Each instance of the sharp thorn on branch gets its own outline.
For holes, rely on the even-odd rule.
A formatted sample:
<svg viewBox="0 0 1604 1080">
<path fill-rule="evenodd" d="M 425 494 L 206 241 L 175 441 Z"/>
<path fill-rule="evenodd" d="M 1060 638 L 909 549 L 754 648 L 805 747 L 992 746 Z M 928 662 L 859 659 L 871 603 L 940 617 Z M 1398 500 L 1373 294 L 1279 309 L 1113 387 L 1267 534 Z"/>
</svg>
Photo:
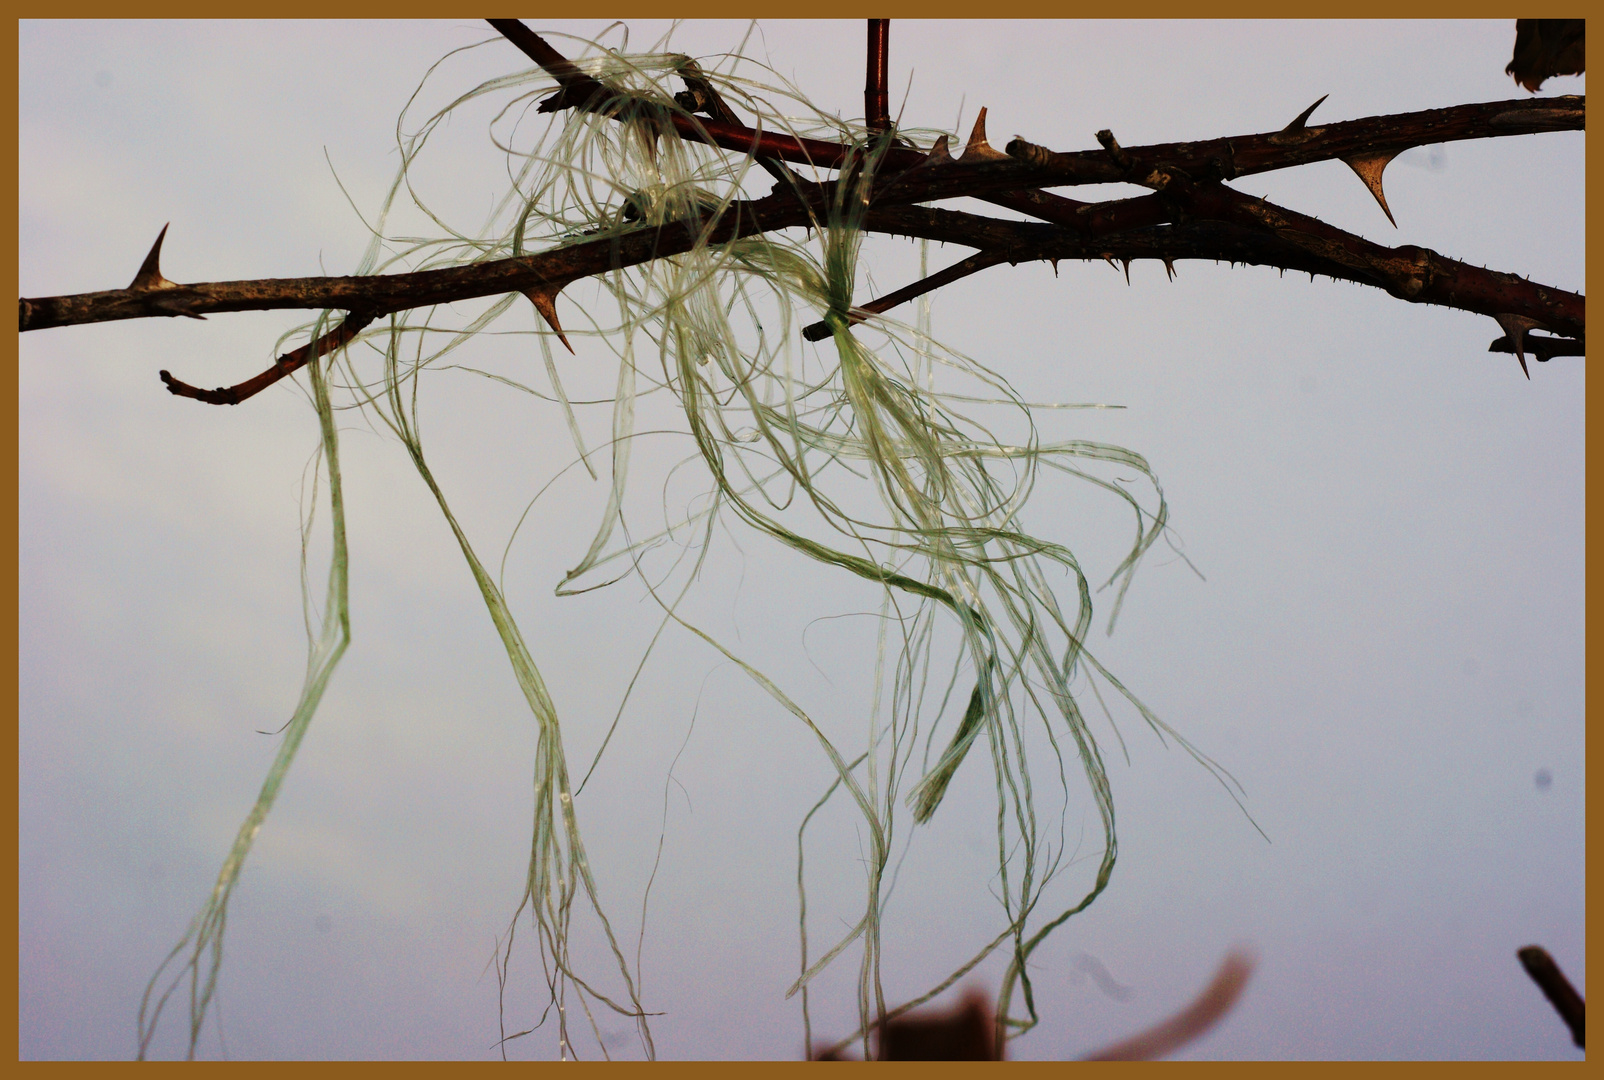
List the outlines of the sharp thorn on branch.
<svg viewBox="0 0 1604 1080">
<path fill-rule="evenodd" d="M 945 134 L 941 134 L 926 155 L 926 163 L 932 165 L 950 164 L 954 162 L 949 147 L 949 137 Z"/>
<path fill-rule="evenodd" d="M 1529 380 L 1530 374 L 1526 363 L 1524 350 L 1525 332 L 1542 325 L 1529 317 L 1506 313 L 1501 313 L 1493 316 L 1510 340 L 1523 372 Z"/>
<path fill-rule="evenodd" d="M 533 289 L 525 290 L 524 295 L 530 300 L 537 311 L 569 352 L 576 354 L 560 325 L 555 308 L 555 298 L 560 291 L 561 285 L 554 288 Z"/>
<path fill-rule="evenodd" d="M 1385 198 L 1382 181 L 1383 172 L 1389 163 L 1397 156 L 1396 152 L 1351 157 L 1343 159 L 1367 187 L 1377 201 L 1390 223 L 1397 227 L 1396 223 Z"/>
<path fill-rule="evenodd" d="M 1306 123 L 1311 115 L 1329 96 L 1329 94 L 1323 96 L 1308 107 L 1291 121 L 1279 134 L 1284 136 L 1296 134 L 1305 130 Z"/>
<path fill-rule="evenodd" d="M 1128 287 L 1131 285 L 1130 272 L 1131 259 L 1123 259 L 1122 262 L 1125 277 Z"/>
<path fill-rule="evenodd" d="M 1105 242 L 1119 258 L 1202 258 L 1281 267 L 1381 287 L 1404 298 L 1488 314 L 1497 310 L 1530 316 L 1555 333 L 1582 335 L 1586 298 L 1407 249 L 1387 249 L 1261 200 L 1238 198 L 1212 181 L 1344 156 L 1363 181 L 1365 155 L 1375 155 L 1373 173 L 1401 143 L 1380 141 L 1372 129 L 1407 120 L 1428 134 L 1411 144 L 1493 135 L 1582 128 L 1583 100 L 1566 98 L 1558 109 L 1545 102 L 1499 102 L 1325 126 L 1304 145 L 1268 153 L 1248 136 L 1226 151 L 1180 144 L 1119 150 L 1152 177 L 1164 177 L 1165 195 L 1101 203 L 1095 208 L 1037 190 L 1020 190 L 1044 177 L 1008 165 L 986 141 L 984 110 L 965 154 L 972 168 L 933 169 L 887 181 L 881 224 L 872 230 L 983 249 L 1002 244 L 1013 260 L 1102 257 Z M 21 300 L 18 331 L 127 318 L 311 306 L 391 312 L 449 300 L 551 287 L 606 271 L 629 249 L 626 266 L 665 256 L 668 235 L 642 229 L 639 235 L 596 241 L 530 256 L 511 276 L 505 266 L 486 264 L 348 280 L 319 278 L 188 284 L 161 290 L 138 289 Z M 750 152 L 758 141 L 764 154 L 815 162 L 839 162 L 850 156 L 845 146 L 675 115 L 680 137 Z M 816 226 L 825 187 L 799 183 L 724 217 L 710 243 L 782 228 Z M 1133 177 L 1134 171 L 1110 167 L 1116 142 L 1109 132 L 1109 146 L 1088 152 L 1053 154 L 1041 167 L 1050 182 L 1101 183 Z M 928 207 L 912 210 L 913 205 L 968 194 L 1040 218 L 1049 226 L 986 219 Z M 546 46 L 533 48 L 571 83 L 590 79 Z M 1176 213 L 1191 214 L 1232 236 L 1207 240 L 1174 219 Z M 911 170 L 928 155 L 892 146 L 885 151 L 898 170 Z M 1205 163 L 1206 183 L 1188 181 L 1188 170 Z M 154 250 L 151 275 L 140 282 L 162 280 Z M 1074 231 L 1048 241 L 1053 224 Z M 1157 235 L 1141 232 L 1156 223 L 1173 226 Z M 1383 192 L 1372 191 L 1391 221 Z M 913 218 L 891 212 L 906 203 Z M 678 234 L 668 246 L 685 251 Z M 1335 259 L 1333 243 L 1347 253 Z"/>
<path fill-rule="evenodd" d="M 1167 276 L 1170 281 L 1174 281 L 1176 276 L 1174 265 L 1172 260 L 1166 258 L 1162 261 L 1166 270 Z"/>
<path fill-rule="evenodd" d="M 1005 160 L 1008 156 L 990 145 L 987 138 L 986 125 L 987 109 L 983 107 L 979 112 L 968 141 L 962 154 L 958 160 L 964 163 L 970 163 L 983 160 Z"/>
<path fill-rule="evenodd" d="M 177 288 L 176 284 L 163 277 L 159 267 L 160 255 L 165 236 L 170 223 L 163 226 L 150 250 L 129 287 L 129 291 L 141 291 Z"/>
</svg>

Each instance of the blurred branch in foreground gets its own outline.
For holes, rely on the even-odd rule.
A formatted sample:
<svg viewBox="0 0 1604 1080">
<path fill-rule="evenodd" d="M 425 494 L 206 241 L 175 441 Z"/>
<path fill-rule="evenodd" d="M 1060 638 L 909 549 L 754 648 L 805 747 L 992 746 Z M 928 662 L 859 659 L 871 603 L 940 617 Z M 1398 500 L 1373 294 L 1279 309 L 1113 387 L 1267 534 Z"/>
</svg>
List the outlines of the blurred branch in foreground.
<svg viewBox="0 0 1604 1080">
<path fill-rule="evenodd" d="M 1585 1002 L 1572 986 L 1551 956 L 1541 946 L 1531 945 L 1517 950 L 1517 956 L 1528 974 L 1543 992 L 1570 1029 L 1576 1046 L 1584 1049 Z"/>
<path fill-rule="evenodd" d="M 915 1012 L 886 1019 L 877 1040 L 877 1060 L 972 1061 L 1005 1059 L 1005 1043 L 997 1038 L 997 1023 L 988 996 L 971 988 L 951 1010 Z M 1210 983 L 1190 1005 L 1170 1018 L 1134 1036 L 1083 1056 L 1086 1061 L 1121 1061 L 1154 1060 L 1166 1057 L 1210 1031 L 1238 1002 L 1256 964 L 1247 951 L 1235 950 L 1228 954 Z M 820 1052 L 814 1060 L 851 1060 L 844 1053 L 852 1038 Z"/>
</svg>

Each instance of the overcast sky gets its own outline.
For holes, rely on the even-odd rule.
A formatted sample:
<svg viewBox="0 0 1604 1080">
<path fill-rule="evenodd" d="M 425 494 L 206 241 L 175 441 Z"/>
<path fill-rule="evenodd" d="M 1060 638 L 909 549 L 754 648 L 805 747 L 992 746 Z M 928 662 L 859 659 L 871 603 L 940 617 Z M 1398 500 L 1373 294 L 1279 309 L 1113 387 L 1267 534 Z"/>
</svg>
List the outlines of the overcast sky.
<svg viewBox="0 0 1604 1080">
<path fill-rule="evenodd" d="M 1100 264 L 993 268 L 937 295 L 935 335 L 1005 374 L 1026 400 L 1118 403 L 1124 410 L 1051 413 L 1048 432 L 1130 446 L 1153 464 L 1194 574 L 1162 544 L 1137 577 L 1116 633 L 1093 642 L 1100 660 L 1166 720 L 1241 780 L 1257 830 L 1201 767 L 1118 712 L 1130 762 L 1098 719 L 1118 812 L 1120 860 L 1109 890 L 1038 952 L 1033 975 L 1043 1024 L 1011 1047 L 1016 1058 L 1071 1058 L 1160 1019 L 1192 998 L 1232 945 L 1250 945 L 1260 964 L 1237 1011 L 1184 1055 L 1203 1058 L 1579 1058 L 1564 1027 L 1514 959 L 1518 946 L 1544 944 L 1584 995 L 1584 360 L 1559 357 L 1523 377 L 1490 318 L 1403 303 L 1379 291 L 1260 269 L 1135 264 L 1126 278 Z M 304 393 L 286 383 L 235 409 L 170 397 L 156 371 L 212 387 L 257 373 L 299 313 L 255 313 L 56 329 L 23 335 L 20 347 L 20 1054 L 25 1058 L 129 1058 L 139 994 L 200 903 L 273 755 L 304 672 L 298 490 L 318 432 Z M 527 856 L 533 725 L 457 547 L 401 447 L 355 422 L 342 435 L 350 536 L 353 640 L 235 895 L 211 1057 L 491 1058 L 498 1029 L 493 947 L 516 903 Z M 393 173 L 395 118 L 432 61 L 493 32 L 463 22 L 21 24 L 19 278 L 24 297 L 123 287 L 166 222 L 166 276 L 188 282 L 352 271 L 367 239 L 360 216 L 377 206 Z M 663 838 L 642 949 L 643 992 L 662 1057 L 797 1057 L 795 827 L 827 781 L 828 765 L 773 702 L 705 645 L 684 634 L 661 645 L 580 812 L 604 897 L 633 943 L 644 885 Z M 983 105 L 998 146 L 1015 134 L 1055 149 L 1088 149 L 1104 127 L 1126 145 L 1273 131 L 1325 93 L 1314 122 L 1526 96 L 1506 74 L 1513 23 L 892 23 L 892 103 L 908 125 L 966 130 Z M 1563 133 L 1416 149 L 1385 174 L 1396 230 L 1341 162 L 1235 183 L 1385 244 L 1408 244 L 1584 291 L 1584 135 Z M 606 490 L 572 472 L 507 557 L 507 594 L 562 711 L 571 760 L 588 764 L 656 620 L 635 582 L 565 600 L 551 591 L 588 545 Z M 780 683 L 842 725 L 864 705 L 874 677 L 840 615 L 874 603 L 732 524 L 696 608 Z M 423 414 L 432 455 L 464 526 L 493 567 L 534 490 L 573 456 L 559 411 L 458 372 L 437 377 Z M 986 886 L 988 787 L 957 787 L 886 917 L 887 993 L 919 993 L 1002 925 Z M 746 46 L 834 113 L 862 113 L 863 25 L 765 22 Z M 1129 520 L 1066 485 L 1046 484 L 1025 520 L 1108 575 Z M 432 191 L 465 226 L 490 209 L 499 162 L 477 115 L 454 132 L 463 180 Z M 583 339 L 561 368 L 575 398 L 609 392 L 611 353 Z M 459 90 L 526 64 L 498 42 L 454 61 L 441 85 Z M 822 988 L 814 1024 L 825 1037 L 850 1031 L 852 958 Z M 543 388 L 544 371 L 527 340 L 471 344 L 459 363 L 507 363 Z M 699 57 L 735 49 L 745 23 L 683 24 L 673 47 Z M 533 953 L 520 956 L 507 1022 L 527 1027 L 542 1004 Z M 869 247 L 882 290 L 904 283 L 911 247 Z M 834 885 L 820 862 L 822 909 L 858 879 L 849 841 Z M 514 1056 L 555 1057 L 550 1025 L 510 1047 Z M 605 437 L 605 409 L 580 413 L 593 444 Z M 603 1033 L 630 1054 L 627 1024 L 602 1018 Z M 530 24 L 593 38 L 605 23 Z M 652 45 L 665 26 L 636 24 L 631 45 Z M 1541 93 L 1584 93 L 1584 78 L 1560 78 Z M 973 982 L 994 991 L 1002 966 L 986 964 Z M 182 1052 L 175 1022 L 157 1050 Z"/>
</svg>

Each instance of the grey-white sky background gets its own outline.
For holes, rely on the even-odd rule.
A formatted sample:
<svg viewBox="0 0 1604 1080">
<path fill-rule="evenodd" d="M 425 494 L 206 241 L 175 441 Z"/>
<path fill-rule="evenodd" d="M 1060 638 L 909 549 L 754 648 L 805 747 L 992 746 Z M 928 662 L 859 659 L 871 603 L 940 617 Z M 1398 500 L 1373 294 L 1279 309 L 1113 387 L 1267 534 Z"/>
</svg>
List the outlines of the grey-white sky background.
<svg viewBox="0 0 1604 1080">
<path fill-rule="evenodd" d="M 1026 400 L 1118 402 L 1125 410 L 1051 414 L 1047 432 L 1116 442 L 1146 455 L 1165 487 L 1178 540 L 1206 582 L 1159 545 L 1096 654 L 1163 717 L 1241 779 L 1265 842 L 1204 770 L 1120 712 L 1130 764 L 1098 718 L 1119 815 L 1120 861 L 1105 896 L 1060 929 L 1033 970 L 1044 1023 L 1012 1048 L 1016 1058 L 1072 1057 L 1154 1021 L 1190 999 L 1233 943 L 1251 943 L 1261 963 L 1241 1006 L 1187 1057 L 1575 1058 L 1581 1055 L 1513 956 L 1521 944 L 1544 943 L 1584 994 L 1584 361 L 1518 366 L 1485 350 L 1499 330 L 1486 317 L 1405 304 L 1374 290 L 1260 269 L 1136 264 L 1126 280 L 1103 264 L 995 268 L 937 294 L 935 335 L 1006 374 Z M 61 328 L 22 336 L 20 372 L 20 1052 L 24 1058 L 127 1058 L 143 984 L 198 906 L 274 752 L 305 666 L 299 594 L 298 486 L 318 429 L 302 394 L 286 384 L 231 410 L 171 398 L 156 370 L 208 387 L 258 372 L 295 312 Z M 221 994 L 223 1036 L 232 1057 L 492 1057 L 497 1028 L 492 954 L 525 872 L 533 727 L 459 551 L 401 447 L 354 426 L 344 434 L 354 639 L 235 894 Z M 367 239 L 328 166 L 368 213 L 393 175 L 395 117 L 431 62 L 493 32 L 466 21 L 305 24 L 22 23 L 20 49 L 20 277 L 29 297 L 122 286 L 168 220 L 164 271 L 180 282 L 349 272 Z M 604 897 L 631 942 L 660 833 L 664 842 L 643 944 L 644 993 L 663 1057 L 797 1057 L 803 1036 L 795 1001 L 794 828 L 827 779 L 825 761 L 766 696 L 687 634 L 662 645 L 580 811 Z M 1273 130 L 1327 92 L 1313 122 L 1525 96 L 1505 74 L 1513 23 L 892 23 L 893 107 L 912 125 L 963 128 L 988 105 L 992 137 L 1083 149 L 1106 126 L 1126 145 Z M 1333 162 L 1235 184 L 1369 236 L 1584 290 L 1583 134 L 1568 132 L 1414 150 L 1386 172 L 1395 231 L 1345 165 Z M 655 619 L 635 583 L 560 601 L 550 591 L 587 545 L 606 487 L 572 479 L 541 504 L 508 557 L 507 592 L 563 714 L 571 761 L 588 762 Z M 871 686 L 851 620 L 812 621 L 873 603 L 733 526 L 696 610 L 818 713 L 846 726 Z M 423 417 L 434 462 L 480 554 L 493 566 L 529 496 L 572 452 L 557 411 L 463 374 L 439 376 Z M 1001 925 L 986 888 L 988 787 L 956 787 L 888 913 L 886 971 L 893 997 L 920 992 Z M 862 113 L 862 22 L 765 23 L 748 46 L 832 111 Z M 1061 484 L 1026 511 L 1028 522 L 1108 575 L 1129 521 Z M 453 128 L 462 182 L 432 190 L 470 228 L 488 211 L 500 162 L 475 118 Z M 499 42 L 460 57 L 443 84 L 463 89 L 525 63 Z M 575 397 L 611 387 L 610 353 L 584 340 L 561 368 Z M 744 23 L 685 23 L 673 45 L 698 57 L 735 48 Z M 507 1022 L 524 1027 L 541 1002 L 531 954 L 522 954 Z M 851 960 L 817 1009 L 817 1031 L 846 1033 Z M 906 281 L 910 246 L 888 242 L 875 281 L 886 290 Z M 524 364 L 542 386 L 538 354 L 524 338 L 471 346 Z M 840 830 L 838 889 L 856 880 L 851 829 Z M 554 1057 L 550 1024 L 510 1050 Z M 1098 964 L 1130 993 L 1118 1001 L 1087 973 Z M 530 24 L 593 37 L 604 23 Z M 632 45 L 650 46 L 664 26 L 635 24 Z M 1542 93 L 1583 93 L 1585 79 L 1567 78 Z"/>
</svg>

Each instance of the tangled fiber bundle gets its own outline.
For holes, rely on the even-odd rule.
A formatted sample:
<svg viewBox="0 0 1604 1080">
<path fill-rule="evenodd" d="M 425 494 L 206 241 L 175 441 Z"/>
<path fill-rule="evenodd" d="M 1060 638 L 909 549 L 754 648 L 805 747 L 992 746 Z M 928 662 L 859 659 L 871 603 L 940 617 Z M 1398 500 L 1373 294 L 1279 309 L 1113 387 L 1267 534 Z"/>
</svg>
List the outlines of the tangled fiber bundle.
<svg viewBox="0 0 1604 1080">
<path fill-rule="evenodd" d="M 149 1046 L 164 1007 L 186 984 L 192 1052 L 215 989 L 230 893 L 349 638 L 345 529 L 336 416 L 355 409 L 401 442 L 455 534 L 536 722 L 533 836 L 523 893 L 497 955 L 497 973 L 506 980 L 521 920 L 533 926 L 563 1056 L 573 1055 L 575 1005 L 607 1054 L 594 1015 L 599 1006 L 634 1019 L 644 1054 L 654 1051 L 637 975 L 605 911 L 585 848 L 559 713 L 497 577 L 488 570 L 430 468 L 418 422 L 419 395 L 480 334 L 524 334 L 541 356 L 549 390 L 494 376 L 562 411 L 579 465 L 609 489 L 589 547 L 556 587 L 561 596 L 635 580 L 661 611 L 661 628 L 689 633 L 739 668 L 813 737 L 835 775 L 798 830 L 801 955 L 796 983 L 806 1025 L 810 980 L 857 948 L 859 1030 L 839 1047 L 937 994 L 996 952 L 1008 958 L 996 1019 L 1005 1035 L 1029 1028 L 1037 1015 L 1026 961 L 1052 931 L 1105 889 L 1116 859 L 1115 812 L 1101 752 L 1082 711 L 1081 694 L 1104 683 L 1229 784 L 1229 778 L 1145 708 L 1087 650 L 1095 586 L 1067 544 L 1029 532 L 1023 510 L 1046 469 L 1098 487 L 1133 512 L 1134 538 L 1111 576 L 1110 631 L 1137 565 L 1166 529 L 1164 495 L 1141 455 L 1102 442 L 1041 440 L 1031 410 L 1000 374 L 930 338 L 927 307 L 911 326 L 853 309 L 862 272 L 862 219 L 880 158 L 893 136 L 822 113 L 774 73 L 736 55 L 707 70 L 666 49 L 636 55 L 594 44 L 578 63 L 610 96 L 548 116 L 538 106 L 556 85 L 538 69 L 481 83 L 417 123 L 405 112 L 397 125 L 401 164 L 358 274 L 458 266 L 673 225 L 698 231 L 691 250 L 602 274 L 583 326 L 560 327 L 554 291 L 527 294 L 544 323 L 530 326 L 522 295 L 391 315 L 306 370 L 322 436 L 314 489 L 327 504 L 333 552 L 321 614 L 308 605 L 312 645 L 304 687 L 275 761 L 202 910 L 148 987 L 140 1018 L 141 1051 Z M 874 699 L 852 744 L 830 737 L 793 695 L 682 612 L 716 525 L 742 527 L 880 592 Z M 894 836 L 917 842 L 961 769 L 984 770 L 988 760 L 995 791 L 997 925 L 933 988 L 907 1002 L 889 1002 L 880 978 L 882 913 L 895 871 Z M 825 213 L 805 228 L 712 242 L 714 230 L 764 175 L 758 159 L 679 138 L 673 124 L 712 96 L 763 128 L 851 145 L 853 156 L 835 175 Z M 418 186 L 417 166 L 437 131 L 468 105 L 492 107 L 491 144 L 507 163 L 508 189 L 480 229 L 460 232 L 433 210 Z M 855 924 L 820 950 L 809 943 L 804 838 L 815 813 L 839 795 L 861 820 L 861 912 Z M 640 406 L 671 400 L 684 467 L 700 476 L 700 491 L 641 535 L 630 471 Z M 618 366 L 609 440 L 588 448 L 558 371 L 554 342 L 594 363 L 605 349 Z M 1048 902 L 1048 888 L 1079 860 L 1064 824 L 1082 782 L 1102 835 L 1095 868 L 1067 901 Z M 611 951 L 613 972 L 590 970 L 569 952 L 570 929 L 577 917 L 594 918 Z M 435 231 L 414 239 L 390 234 L 391 211 L 411 203 Z M 1149 507 L 1107 473 L 1134 470 L 1151 487 Z M 797 318 L 825 321 L 828 338 L 805 345 Z M 779 167 L 779 184 L 813 185 L 828 178 Z M 926 145 L 945 133 L 902 130 L 895 137 Z M 321 336 L 334 313 L 300 332 Z M 674 554 L 666 570 L 651 561 L 663 550 Z"/>
</svg>

